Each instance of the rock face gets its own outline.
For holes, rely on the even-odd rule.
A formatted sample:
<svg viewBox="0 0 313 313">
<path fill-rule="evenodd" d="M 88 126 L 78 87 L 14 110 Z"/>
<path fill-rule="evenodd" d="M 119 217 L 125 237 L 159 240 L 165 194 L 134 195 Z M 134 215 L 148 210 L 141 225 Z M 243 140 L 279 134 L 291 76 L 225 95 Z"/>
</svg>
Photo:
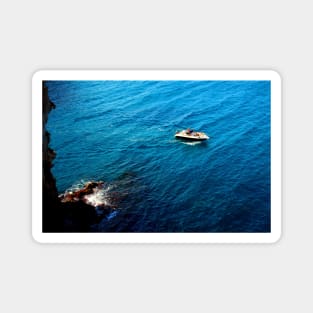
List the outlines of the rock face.
<svg viewBox="0 0 313 313">
<path fill-rule="evenodd" d="M 43 174 L 42 180 L 43 186 L 42 192 L 43 194 L 42 213 L 42 228 L 43 232 L 86 232 L 90 231 L 90 226 L 98 221 L 95 208 L 81 201 L 74 202 L 62 203 L 58 197 L 58 194 L 56 186 L 56 181 L 51 172 L 51 170 L 56 154 L 49 146 L 50 136 L 45 127 L 48 119 L 48 115 L 51 110 L 55 108 L 55 104 L 49 100 L 48 93 L 48 89 L 43 81 L 42 90 L 43 130 L 42 146 Z"/>
<path fill-rule="evenodd" d="M 49 112 L 56 107 L 49 99 L 48 94 L 48 90 L 43 81 L 42 90 L 42 105 L 43 119 L 42 132 L 43 136 L 42 140 L 43 146 L 42 145 L 43 175 L 42 180 L 43 186 L 43 206 L 42 210 L 43 216 L 43 232 L 57 232 L 62 231 L 62 223 L 60 214 L 60 210 L 57 191 L 55 179 L 51 173 L 52 163 L 55 157 L 55 153 L 49 146 L 50 138 L 50 134 L 46 130 L 45 126 L 47 122 Z"/>
</svg>

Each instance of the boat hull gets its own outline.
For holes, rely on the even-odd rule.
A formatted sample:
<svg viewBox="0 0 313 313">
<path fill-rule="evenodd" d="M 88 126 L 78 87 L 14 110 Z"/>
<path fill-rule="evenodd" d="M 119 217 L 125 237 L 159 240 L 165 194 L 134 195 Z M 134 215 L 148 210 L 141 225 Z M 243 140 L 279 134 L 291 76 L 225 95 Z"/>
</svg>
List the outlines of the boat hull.
<svg viewBox="0 0 313 313">
<path fill-rule="evenodd" d="M 210 138 L 206 136 L 204 137 L 205 136 L 201 137 L 192 136 L 182 135 L 175 135 L 175 138 L 180 139 L 191 141 L 204 141 L 209 139 Z"/>
</svg>

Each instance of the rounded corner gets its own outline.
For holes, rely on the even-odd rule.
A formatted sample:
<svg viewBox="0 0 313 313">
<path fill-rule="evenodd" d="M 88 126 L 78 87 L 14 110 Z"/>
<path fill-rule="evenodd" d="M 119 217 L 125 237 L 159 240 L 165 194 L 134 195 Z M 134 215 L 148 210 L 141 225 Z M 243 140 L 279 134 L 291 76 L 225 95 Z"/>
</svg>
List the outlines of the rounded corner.
<svg viewBox="0 0 313 313">
<path fill-rule="evenodd" d="M 32 82 L 33 84 L 39 80 L 42 80 L 42 75 L 43 77 L 44 70 L 37 70 L 33 72 L 32 77 Z"/>
<path fill-rule="evenodd" d="M 271 70 L 269 71 L 270 73 L 272 78 L 276 80 L 280 83 L 282 82 L 282 76 L 280 72 L 276 70 Z"/>
<path fill-rule="evenodd" d="M 280 231 L 274 234 L 273 235 L 272 239 L 270 243 L 272 244 L 276 244 L 280 242 L 282 239 L 282 232 Z"/>
<path fill-rule="evenodd" d="M 33 231 L 31 235 L 31 237 L 34 243 L 35 242 L 36 244 L 40 244 L 44 243 L 41 239 L 40 233 L 39 235 L 38 233 Z"/>
</svg>

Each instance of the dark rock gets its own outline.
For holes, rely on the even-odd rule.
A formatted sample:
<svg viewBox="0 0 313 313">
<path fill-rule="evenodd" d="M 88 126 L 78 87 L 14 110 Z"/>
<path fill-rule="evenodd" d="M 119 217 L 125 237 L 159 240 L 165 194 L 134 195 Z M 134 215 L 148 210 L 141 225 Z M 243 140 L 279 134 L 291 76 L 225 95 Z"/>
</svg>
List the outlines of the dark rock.
<svg viewBox="0 0 313 313">
<path fill-rule="evenodd" d="M 98 216 L 95 210 L 92 206 L 88 205 L 82 201 L 78 201 L 76 202 L 72 202 L 62 203 L 60 207 L 61 207 L 63 214 L 63 225 L 64 231 L 69 232 L 90 232 L 90 226 L 98 222 Z"/>
<path fill-rule="evenodd" d="M 86 203 L 84 196 L 87 195 L 94 193 L 96 188 L 100 188 L 102 187 L 104 183 L 102 182 L 89 182 L 85 184 L 85 186 L 81 189 L 76 191 L 66 192 L 63 194 L 59 196 L 59 198 L 63 203 L 66 202 L 72 202 L 83 201 Z"/>
<path fill-rule="evenodd" d="M 86 232 L 90 230 L 91 225 L 97 221 L 97 217 L 95 208 L 81 201 L 62 203 L 59 198 L 56 186 L 56 182 L 51 172 L 56 154 L 49 146 L 50 138 L 50 134 L 46 131 L 45 126 L 47 122 L 49 112 L 55 108 L 55 104 L 51 102 L 48 96 L 48 90 L 43 81 L 42 90 L 43 127 L 42 156 L 43 163 L 42 192 L 43 196 L 42 209 L 42 228 L 43 232 Z M 89 184 L 82 193 L 83 194 L 91 193 L 96 184 Z"/>
</svg>

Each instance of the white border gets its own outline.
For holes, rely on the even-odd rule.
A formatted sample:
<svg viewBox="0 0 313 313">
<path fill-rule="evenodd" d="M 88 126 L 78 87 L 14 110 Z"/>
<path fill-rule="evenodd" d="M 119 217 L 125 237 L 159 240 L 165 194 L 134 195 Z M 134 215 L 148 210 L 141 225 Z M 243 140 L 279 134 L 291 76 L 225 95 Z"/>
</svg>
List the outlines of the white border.
<svg viewBox="0 0 313 313">
<path fill-rule="evenodd" d="M 44 243 L 273 243 L 279 240 L 281 235 L 281 78 L 277 72 L 270 70 L 41 70 L 34 74 L 32 80 L 32 235 L 37 242 Z M 42 233 L 42 84 L 42 80 L 271 80 L 271 86 L 271 233 L 266 233 Z"/>
</svg>

